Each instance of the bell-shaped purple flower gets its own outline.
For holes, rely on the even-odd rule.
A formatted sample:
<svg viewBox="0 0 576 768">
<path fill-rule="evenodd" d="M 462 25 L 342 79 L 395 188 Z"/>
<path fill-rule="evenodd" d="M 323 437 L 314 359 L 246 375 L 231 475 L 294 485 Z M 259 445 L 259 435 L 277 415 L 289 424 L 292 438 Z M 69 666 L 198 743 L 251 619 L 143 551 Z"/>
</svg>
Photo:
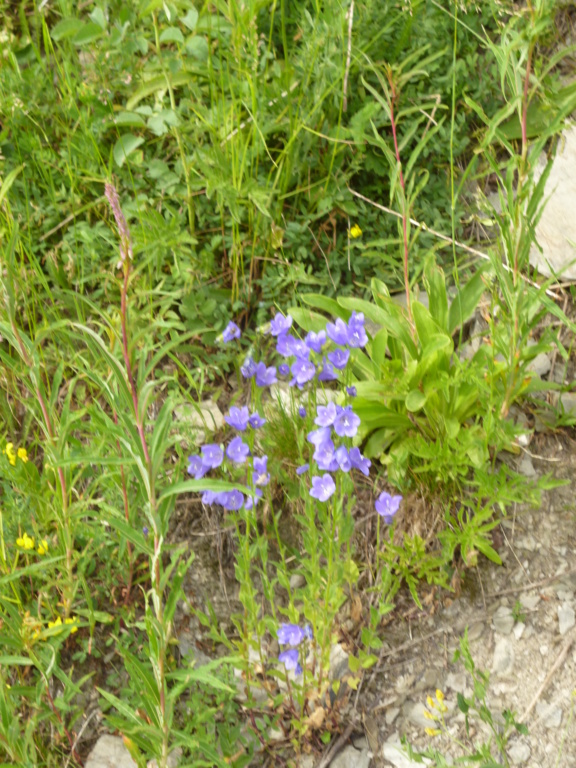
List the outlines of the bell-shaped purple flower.
<svg viewBox="0 0 576 768">
<path fill-rule="evenodd" d="M 246 459 L 250 452 L 249 446 L 243 442 L 241 437 L 237 436 L 229 444 L 226 450 L 226 454 L 229 459 L 235 463 L 242 464 L 246 461 Z"/>
<path fill-rule="evenodd" d="M 301 358 L 292 363 L 291 372 L 294 377 L 290 384 L 296 384 L 300 388 L 307 382 L 314 378 L 316 371 L 314 364 L 308 360 Z"/>
<path fill-rule="evenodd" d="M 349 346 L 355 348 L 364 347 L 368 342 L 368 338 L 364 326 L 364 317 L 363 313 L 352 312 L 352 315 L 348 323 L 348 342 Z"/>
<path fill-rule="evenodd" d="M 362 472 L 365 476 L 369 476 L 369 470 L 371 465 L 371 461 L 363 456 L 360 451 L 358 447 L 352 447 L 349 452 L 349 457 L 353 468 L 357 469 Z"/>
<path fill-rule="evenodd" d="M 311 350 L 318 354 L 321 354 L 323 345 L 326 343 L 326 333 L 323 329 L 317 333 L 311 331 L 306 335 L 305 339 L 305 343 L 308 347 Z"/>
<path fill-rule="evenodd" d="M 328 322 L 326 326 L 326 332 L 329 338 L 337 344 L 344 346 L 348 345 L 348 327 L 344 321 L 340 318 L 336 318 L 335 323 Z"/>
<path fill-rule="evenodd" d="M 315 475 L 312 479 L 312 487 L 309 492 L 311 496 L 322 502 L 327 501 L 334 493 L 336 489 L 333 478 L 329 474 L 325 474 L 321 477 Z"/>
<path fill-rule="evenodd" d="M 348 473 L 352 469 L 352 465 L 347 448 L 343 444 L 336 449 L 335 454 L 335 458 L 337 462 L 339 467 L 343 472 Z"/>
<path fill-rule="evenodd" d="M 234 339 L 240 338 L 241 334 L 240 328 L 232 321 L 230 321 L 223 332 L 222 336 L 225 343 L 227 343 Z"/>
<path fill-rule="evenodd" d="M 245 431 L 249 421 L 249 412 L 246 406 L 239 408 L 234 406 L 230 408 L 229 414 L 224 417 L 225 422 L 234 428 L 240 431 Z"/>
<path fill-rule="evenodd" d="M 245 503 L 243 494 L 239 490 L 235 489 L 231 491 L 218 494 L 218 501 L 223 507 L 229 511 L 238 511 Z"/>
<path fill-rule="evenodd" d="M 337 434 L 342 437 L 354 437 L 356 434 L 361 420 L 357 415 L 353 413 L 351 406 L 345 406 L 339 413 L 334 423 L 334 429 Z"/>
<path fill-rule="evenodd" d="M 214 469 L 220 466 L 222 463 L 224 456 L 222 448 L 216 444 L 208 444 L 201 447 L 202 459 L 203 465 L 208 469 Z"/>
<path fill-rule="evenodd" d="M 296 474 L 299 476 L 305 473 L 309 470 L 309 463 L 305 463 L 304 465 L 299 466 L 296 470 Z"/>
<path fill-rule="evenodd" d="M 385 491 L 383 491 L 375 502 L 375 508 L 379 515 L 383 517 L 386 524 L 391 524 L 403 498 L 401 495 L 392 495 Z"/>
<path fill-rule="evenodd" d="M 346 387 L 346 391 L 348 395 L 352 398 L 356 397 L 357 395 L 357 391 L 356 386 L 352 385 Z"/>
<path fill-rule="evenodd" d="M 306 409 L 304 406 L 300 406 L 298 409 L 298 413 L 301 418 L 306 418 L 307 412 L 306 413 Z"/>
<path fill-rule="evenodd" d="M 204 464 L 201 456 L 197 455 L 192 455 L 188 457 L 188 465 L 187 472 L 197 480 L 202 478 L 210 469 Z"/>
<path fill-rule="evenodd" d="M 288 364 L 284 363 L 283 363 L 278 366 L 278 373 L 283 376 L 287 376 L 290 372 L 290 368 Z"/>
<path fill-rule="evenodd" d="M 299 625 L 288 623 L 282 623 L 277 631 L 278 642 L 282 645 L 288 645 L 299 646 L 306 636 L 304 630 Z"/>
<path fill-rule="evenodd" d="M 313 456 L 320 470 L 331 471 L 335 457 L 335 447 L 333 442 L 331 439 L 327 439 L 317 446 Z"/>
<path fill-rule="evenodd" d="M 334 402 L 330 402 L 325 406 L 318 406 L 317 411 L 317 416 L 314 421 L 314 423 L 321 427 L 329 427 L 333 425 L 338 415 L 338 409 Z"/>
<path fill-rule="evenodd" d="M 260 458 L 255 457 L 253 463 L 253 483 L 257 486 L 267 486 L 270 480 L 270 475 L 267 470 L 267 465 L 268 457 L 266 455 Z"/>
<path fill-rule="evenodd" d="M 321 443 L 330 438 L 331 432 L 331 427 L 322 427 L 318 429 L 311 431 L 307 436 L 307 441 L 311 443 L 316 446 L 320 445 Z"/>
<path fill-rule="evenodd" d="M 285 316 L 281 313 L 277 313 L 271 321 L 270 326 L 270 333 L 274 336 L 278 336 L 283 333 L 287 332 L 292 325 L 293 319 L 290 315 Z"/>
<path fill-rule="evenodd" d="M 321 371 L 318 376 L 318 381 L 323 382 L 333 381 L 338 379 L 338 376 L 334 370 L 332 363 L 324 359 L 323 363 L 323 367 Z"/>
<path fill-rule="evenodd" d="M 287 671 L 294 671 L 296 675 L 300 675 L 302 672 L 302 668 L 299 662 L 299 653 L 298 649 L 289 649 L 279 654 L 278 660 L 284 664 Z"/>
<path fill-rule="evenodd" d="M 346 366 L 348 362 L 350 355 L 350 350 L 340 348 L 336 348 L 336 349 L 328 353 L 327 357 L 334 367 L 339 370 L 343 370 Z"/>
<path fill-rule="evenodd" d="M 286 358 L 294 355 L 293 349 L 293 345 L 297 340 L 295 337 L 288 333 L 282 333 L 277 337 L 276 350 L 281 356 Z"/>
<path fill-rule="evenodd" d="M 257 429 L 263 426 L 266 422 L 266 420 L 260 416 L 257 412 L 254 412 L 250 417 L 248 421 L 249 426 L 254 429 Z"/>
<path fill-rule="evenodd" d="M 250 510 L 255 507 L 259 500 L 262 498 L 263 494 L 262 490 L 257 487 L 254 491 L 247 495 L 245 505 L 245 510 Z"/>
<path fill-rule="evenodd" d="M 240 369 L 242 375 L 244 379 L 249 379 L 253 378 L 255 374 L 257 369 L 257 365 L 251 357 L 247 357 Z"/>
<path fill-rule="evenodd" d="M 261 387 L 270 386 L 277 383 L 276 372 L 276 367 L 267 367 L 263 362 L 257 363 L 255 374 L 257 386 Z"/>
</svg>

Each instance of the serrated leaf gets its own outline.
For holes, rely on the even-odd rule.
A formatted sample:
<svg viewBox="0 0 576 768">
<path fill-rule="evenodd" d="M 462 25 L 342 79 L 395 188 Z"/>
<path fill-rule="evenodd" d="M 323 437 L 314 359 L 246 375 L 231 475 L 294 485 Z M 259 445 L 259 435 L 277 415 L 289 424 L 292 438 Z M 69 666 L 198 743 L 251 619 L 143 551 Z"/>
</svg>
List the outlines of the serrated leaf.
<svg viewBox="0 0 576 768">
<path fill-rule="evenodd" d="M 115 144 L 113 151 L 114 160 L 119 167 L 122 167 L 124 163 L 131 153 L 144 143 L 144 138 L 136 136 L 132 134 L 125 134 L 119 138 Z"/>
</svg>

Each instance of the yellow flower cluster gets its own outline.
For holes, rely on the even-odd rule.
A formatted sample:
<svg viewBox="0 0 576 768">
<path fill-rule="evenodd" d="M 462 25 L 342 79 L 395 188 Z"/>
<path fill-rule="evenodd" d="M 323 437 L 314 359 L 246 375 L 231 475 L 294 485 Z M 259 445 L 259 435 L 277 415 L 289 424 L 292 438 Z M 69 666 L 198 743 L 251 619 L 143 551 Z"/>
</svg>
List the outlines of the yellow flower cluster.
<svg viewBox="0 0 576 768">
<path fill-rule="evenodd" d="M 16 466 L 17 457 L 25 464 L 28 460 L 28 456 L 26 448 L 21 447 L 15 450 L 13 442 L 8 442 L 2 452 L 8 457 L 9 462 L 12 466 Z"/>
<path fill-rule="evenodd" d="M 73 617 L 65 618 L 63 623 L 61 618 L 58 616 L 55 621 L 49 621 L 48 624 L 49 629 L 66 625 L 72 625 L 71 630 L 71 634 L 72 634 L 78 631 L 77 618 Z"/>
<path fill-rule="evenodd" d="M 362 231 L 359 225 L 355 224 L 350 228 L 349 233 L 350 237 L 355 239 L 361 236 L 362 235 Z"/>
<path fill-rule="evenodd" d="M 443 716 L 447 711 L 447 707 L 444 703 L 444 695 L 441 690 L 437 689 L 435 693 L 436 700 L 434 701 L 431 696 L 427 696 L 426 702 L 430 710 L 424 710 L 424 717 L 429 720 L 435 721 L 439 719 L 443 720 Z M 425 729 L 425 733 L 430 736 L 437 736 L 441 734 L 441 729 L 437 728 L 427 727 Z"/>
<path fill-rule="evenodd" d="M 25 532 L 22 536 L 17 538 L 16 541 L 17 546 L 25 550 L 31 550 L 35 548 L 35 543 L 34 539 Z M 48 550 L 48 541 L 44 539 L 39 542 L 37 549 L 38 554 L 43 555 L 47 554 Z"/>
</svg>

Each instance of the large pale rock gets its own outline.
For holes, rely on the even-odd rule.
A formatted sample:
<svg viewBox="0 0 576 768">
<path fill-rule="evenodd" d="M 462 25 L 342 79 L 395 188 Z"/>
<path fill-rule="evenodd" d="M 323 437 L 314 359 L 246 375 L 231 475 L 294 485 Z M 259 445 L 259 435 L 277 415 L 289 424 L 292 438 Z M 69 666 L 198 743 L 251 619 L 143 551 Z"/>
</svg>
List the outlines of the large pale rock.
<svg viewBox="0 0 576 768">
<path fill-rule="evenodd" d="M 576 127 L 569 127 L 561 138 L 552 169 L 545 187 L 544 199 L 549 199 L 536 229 L 537 240 L 542 248 L 542 252 L 534 245 L 531 250 L 530 263 L 546 276 L 554 274 L 564 280 L 576 280 Z"/>
<path fill-rule="evenodd" d="M 198 404 L 194 403 L 184 403 L 177 406 L 174 411 L 175 420 L 181 423 L 185 423 L 196 430 L 195 441 L 196 445 L 200 445 L 206 442 L 207 436 L 219 431 L 225 426 L 224 417 L 217 404 L 210 400 Z"/>
<path fill-rule="evenodd" d="M 137 768 L 137 765 L 131 756 L 124 744 L 122 738 L 109 735 L 103 735 L 98 740 L 88 757 L 85 764 L 85 768 Z"/>
</svg>

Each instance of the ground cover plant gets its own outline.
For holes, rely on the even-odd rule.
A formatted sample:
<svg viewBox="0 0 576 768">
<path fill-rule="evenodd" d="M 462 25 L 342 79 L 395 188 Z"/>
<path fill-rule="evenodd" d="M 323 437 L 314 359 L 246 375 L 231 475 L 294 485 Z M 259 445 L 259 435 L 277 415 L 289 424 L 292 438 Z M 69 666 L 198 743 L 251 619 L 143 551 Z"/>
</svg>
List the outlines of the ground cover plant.
<svg viewBox="0 0 576 768">
<path fill-rule="evenodd" d="M 178 754 L 182 765 L 244 765 L 321 751 L 342 729 L 344 711 L 382 645 L 383 624 L 403 586 L 419 608 L 426 587 L 451 589 L 460 569 L 474 567 L 480 555 L 499 561 L 490 534 L 512 503 L 537 497 L 553 480 L 530 484 L 497 460 L 503 450 L 517 451 L 523 430 L 507 417 L 512 405 L 539 392 L 528 363 L 543 349 L 569 357 L 553 329 L 529 345 L 546 313 L 574 331 L 552 295 L 528 276 L 528 254 L 542 207 L 546 171 L 537 179 L 535 161 L 552 148 L 573 103 L 555 78 L 559 56 L 545 57 L 556 10 L 553 3 L 481 7 L 418 1 L 407 3 L 173 2 L 3 6 L 0 234 L 2 251 L 0 465 L 0 755 L 9 765 L 83 765 L 86 708 L 94 694 L 110 731 L 118 731 L 139 767 L 152 758 L 163 768 Z M 212 637 L 212 656 L 206 663 L 178 658 L 177 621 L 196 552 L 175 533 L 176 505 L 200 503 L 230 537 L 237 594 L 230 625 L 223 631 L 210 604 L 190 608 Z M 497 236 L 486 262 L 464 270 L 460 260 L 465 185 L 473 177 L 496 185 L 501 201 Z M 175 415 L 209 397 L 222 401 L 225 429 L 199 441 L 192 425 Z M 467 323 L 481 306 L 489 321 L 480 349 L 466 358 Z M 377 519 L 368 553 L 357 545 L 360 514 Z M 330 674 L 334 648 L 346 644 L 348 669 L 341 681 Z M 544 125 L 536 119 L 542 102 L 553 112 Z M 420 221 L 452 236 L 439 241 Z M 383 217 L 372 199 L 397 215 Z M 484 78 L 470 79 L 482 61 Z"/>
</svg>

